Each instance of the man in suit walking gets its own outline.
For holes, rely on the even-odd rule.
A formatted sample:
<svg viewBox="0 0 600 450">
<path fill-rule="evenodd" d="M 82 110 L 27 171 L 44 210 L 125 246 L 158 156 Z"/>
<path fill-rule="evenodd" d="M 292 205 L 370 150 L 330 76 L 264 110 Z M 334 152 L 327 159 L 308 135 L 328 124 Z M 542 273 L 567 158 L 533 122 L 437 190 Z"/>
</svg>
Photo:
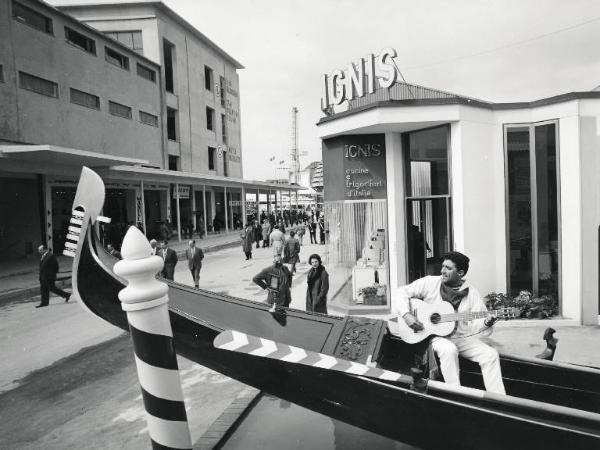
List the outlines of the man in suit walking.
<svg viewBox="0 0 600 450">
<path fill-rule="evenodd" d="M 195 246 L 195 240 L 189 240 L 189 247 L 186 251 L 186 258 L 188 262 L 188 267 L 192 275 L 194 283 L 195 288 L 199 288 L 199 276 L 200 270 L 202 266 L 202 260 L 204 256 L 202 250 Z"/>
<path fill-rule="evenodd" d="M 175 266 L 178 261 L 177 253 L 172 249 L 168 247 L 168 241 L 164 239 L 161 243 L 160 248 L 158 255 L 163 258 L 164 266 L 161 272 L 161 276 L 166 279 L 173 281 L 174 277 Z"/>
<path fill-rule="evenodd" d="M 35 307 L 38 308 L 50 305 L 49 304 L 49 294 L 52 292 L 64 298 L 66 303 L 69 301 L 71 294 L 62 290 L 55 286 L 56 279 L 59 268 L 57 259 L 49 249 L 44 245 L 40 245 L 37 250 L 41 256 L 39 270 L 40 291 L 41 295 L 41 303 Z"/>
</svg>

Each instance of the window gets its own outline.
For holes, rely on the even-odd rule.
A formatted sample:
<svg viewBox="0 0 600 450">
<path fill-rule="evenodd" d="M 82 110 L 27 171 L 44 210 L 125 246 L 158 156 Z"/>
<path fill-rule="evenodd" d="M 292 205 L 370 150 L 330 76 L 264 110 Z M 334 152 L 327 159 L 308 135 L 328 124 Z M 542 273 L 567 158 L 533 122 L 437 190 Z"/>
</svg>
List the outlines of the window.
<svg viewBox="0 0 600 450">
<path fill-rule="evenodd" d="M 137 64 L 137 74 L 141 77 L 153 82 L 156 82 L 156 72 L 153 70 L 142 65 L 138 63 Z"/>
<path fill-rule="evenodd" d="M 110 63 L 123 69 L 129 70 L 129 58 L 112 49 L 108 47 L 105 47 L 105 60 Z"/>
<path fill-rule="evenodd" d="M 128 119 L 132 119 L 132 110 L 130 107 L 111 101 L 109 101 L 109 110 L 110 114 Z"/>
<path fill-rule="evenodd" d="M 222 131 L 221 129 L 222 135 L 222 142 L 225 144 L 227 144 L 227 129 L 226 116 L 225 114 L 221 114 L 221 119 Z"/>
<path fill-rule="evenodd" d="M 92 109 L 100 110 L 100 100 L 98 96 L 91 94 L 76 89 L 70 88 L 70 103 L 76 104 Z"/>
<path fill-rule="evenodd" d="M 158 127 L 158 117 L 155 115 L 150 114 L 140 110 L 139 113 L 140 122 L 149 125 L 156 127 Z"/>
<path fill-rule="evenodd" d="M 73 45 L 80 48 L 85 51 L 92 54 L 96 55 L 96 50 L 95 41 L 80 33 L 70 28 L 65 26 L 65 37 L 68 42 Z"/>
<path fill-rule="evenodd" d="M 214 113 L 215 113 L 214 109 L 210 108 L 211 107 L 206 107 L 207 125 L 207 129 L 210 130 L 214 130 Z"/>
<path fill-rule="evenodd" d="M 215 170 L 215 158 L 216 148 L 212 147 L 208 147 L 208 169 L 211 170 Z"/>
<path fill-rule="evenodd" d="M 48 17 L 18 2 L 14 1 L 12 10 L 13 18 L 32 27 L 49 34 L 53 34 L 53 25 L 52 20 Z"/>
<path fill-rule="evenodd" d="M 134 31 L 116 31 L 104 32 L 104 34 L 120 42 L 126 46 L 141 54 L 143 53 L 142 33 L 139 29 Z"/>
<path fill-rule="evenodd" d="M 19 84 L 20 88 L 32 91 L 46 96 L 58 98 L 58 87 L 57 83 L 32 75 L 28 74 L 24 72 L 19 72 Z"/>
<path fill-rule="evenodd" d="M 228 167 L 227 152 L 225 151 L 222 152 L 223 162 L 223 176 L 227 177 L 228 175 Z"/>
<path fill-rule="evenodd" d="M 452 248 L 451 211 L 451 199 L 449 185 L 449 154 L 448 150 L 449 126 L 441 126 L 403 134 L 403 148 L 407 148 L 405 156 L 406 202 L 406 233 L 408 278 L 411 282 L 420 277 L 439 273 L 440 267 L 438 259 Z"/>
<path fill-rule="evenodd" d="M 226 94 L 225 85 L 226 82 L 224 77 L 220 76 L 220 83 L 219 90 L 220 100 L 221 106 L 225 107 L 226 103 L 226 97 L 225 99 Z"/>
<path fill-rule="evenodd" d="M 164 61 L 165 81 L 165 87 L 166 91 L 173 93 L 174 91 L 174 60 L 175 46 L 163 38 L 163 57 Z"/>
<path fill-rule="evenodd" d="M 507 249 L 508 269 L 507 277 L 511 295 L 515 295 L 525 289 L 536 295 L 550 295 L 557 299 L 560 276 L 559 259 L 559 217 L 558 148 L 558 125 L 555 121 L 528 125 L 505 126 L 505 133 L 507 198 L 506 202 L 508 237 Z"/>
<path fill-rule="evenodd" d="M 4 81 L 3 65 L 0 64 L 0 82 L 4 82 L 5 80 Z"/>
<path fill-rule="evenodd" d="M 213 71 L 210 67 L 206 66 L 204 68 L 205 86 L 206 90 L 213 91 Z"/>
<path fill-rule="evenodd" d="M 178 171 L 179 169 L 179 160 L 180 160 L 179 156 L 169 155 L 168 159 L 169 169 L 169 170 Z"/>
<path fill-rule="evenodd" d="M 167 139 L 173 141 L 177 141 L 177 111 L 171 108 L 167 108 Z"/>
</svg>

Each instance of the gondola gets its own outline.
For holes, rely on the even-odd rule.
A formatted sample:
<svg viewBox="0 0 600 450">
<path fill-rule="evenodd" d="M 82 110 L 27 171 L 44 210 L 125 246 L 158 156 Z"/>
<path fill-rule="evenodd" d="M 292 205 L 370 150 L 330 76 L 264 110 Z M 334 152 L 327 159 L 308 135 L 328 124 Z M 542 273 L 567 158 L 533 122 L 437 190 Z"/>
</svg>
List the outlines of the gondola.
<svg viewBox="0 0 600 450">
<path fill-rule="evenodd" d="M 482 377 L 477 365 L 461 360 L 461 387 L 452 387 L 441 382 L 423 379 L 411 382 L 409 376 L 393 382 L 280 360 L 217 349 L 212 342 L 224 330 L 233 330 L 331 356 L 410 375 L 413 358 L 413 348 L 390 333 L 386 321 L 352 316 L 338 317 L 286 308 L 274 314 L 269 313 L 269 305 L 164 281 L 168 284 L 169 312 L 177 353 L 197 363 L 259 389 L 317 412 L 398 441 L 424 448 L 475 449 L 529 449 L 538 444 L 545 449 L 600 449 L 600 369 L 501 354 L 501 366 L 508 395 L 496 395 L 483 391 Z M 67 248 L 73 257 L 73 292 L 84 307 L 99 317 L 124 330 L 128 330 L 127 319 L 117 295 L 126 283 L 111 271 L 116 260 L 106 253 L 99 240 L 98 226 L 104 199 L 104 186 L 100 177 L 89 169 L 83 168 L 73 207 L 79 213 L 80 237 Z"/>
</svg>

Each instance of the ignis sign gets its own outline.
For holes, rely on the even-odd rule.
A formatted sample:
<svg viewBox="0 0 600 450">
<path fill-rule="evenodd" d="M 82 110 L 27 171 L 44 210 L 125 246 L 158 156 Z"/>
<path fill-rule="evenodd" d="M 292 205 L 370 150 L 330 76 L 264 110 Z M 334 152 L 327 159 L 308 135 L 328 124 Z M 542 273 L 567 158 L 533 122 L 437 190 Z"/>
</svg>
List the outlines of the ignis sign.
<svg viewBox="0 0 600 450">
<path fill-rule="evenodd" d="M 329 75 L 322 75 L 322 88 L 321 109 L 326 110 L 331 105 L 338 105 L 347 100 L 363 97 L 367 93 L 375 92 L 377 82 L 381 88 L 390 88 L 397 80 L 399 71 L 393 59 L 398 55 L 393 48 L 383 48 L 378 56 L 370 54 L 354 63 L 350 63 L 346 70 L 336 69 Z"/>
</svg>

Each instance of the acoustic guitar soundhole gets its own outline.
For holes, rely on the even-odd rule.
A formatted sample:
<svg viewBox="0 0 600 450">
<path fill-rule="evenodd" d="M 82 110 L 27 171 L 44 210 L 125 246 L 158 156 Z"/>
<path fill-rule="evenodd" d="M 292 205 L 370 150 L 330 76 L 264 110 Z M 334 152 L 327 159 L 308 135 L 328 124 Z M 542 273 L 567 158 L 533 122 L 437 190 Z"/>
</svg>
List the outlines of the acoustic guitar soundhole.
<svg viewBox="0 0 600 450">
<path fill-rule="evenodd" d="M 435 313 L 431 315 L 430 318 L 431 323 L 436 324 L 440 323 L 441 317 L 439 313 Z"/>
</svg>

